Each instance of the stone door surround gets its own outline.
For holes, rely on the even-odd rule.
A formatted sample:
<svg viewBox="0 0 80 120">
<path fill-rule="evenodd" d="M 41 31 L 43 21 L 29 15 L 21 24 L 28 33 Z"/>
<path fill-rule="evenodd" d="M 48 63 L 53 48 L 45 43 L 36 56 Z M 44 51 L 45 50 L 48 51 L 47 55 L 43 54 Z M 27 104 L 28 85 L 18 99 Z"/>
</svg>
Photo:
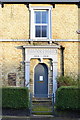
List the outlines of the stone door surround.
<svg viewBox="0 0 80 120">
<path fill-rule="evenodd" d="M 58 54 L 58 50 L 59 46 L 57 45 L 52 45 L 54 46 L 50 45 L 51 46 L 23 46 L 23 47 L 25 50 L 25 86 L 26 84 L 29 89 L 30 72 L 30 59 L 35 58 L 40 59 L 42 63 L 43 59 L 52 59 L 53 63 L 53 90 L 54 96 L 55 98 L 55 94 L 57 87 L 57 83 L 56 79 L 57 75 L 57 67 L 58 59 L 57 58 Z"/>
</svg>

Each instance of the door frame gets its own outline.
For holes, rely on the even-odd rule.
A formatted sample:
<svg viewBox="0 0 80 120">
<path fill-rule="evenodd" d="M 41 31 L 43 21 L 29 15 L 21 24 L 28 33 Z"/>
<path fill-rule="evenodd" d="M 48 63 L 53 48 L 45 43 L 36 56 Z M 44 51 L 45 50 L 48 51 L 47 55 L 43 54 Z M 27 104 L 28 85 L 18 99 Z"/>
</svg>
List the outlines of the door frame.
<svg viewBox="0 0 80 120">
<path fill-rule="evenodd" d="M 35 67 L 39 64 L 41 63 L 39 63 L 33 67 L 33 97 L 35 97 L 34 94 L 34 75 Z M 45 64 L 48 70 L 48 98 L 49 96 L 49 69 L 47 64 L 43 63 L 41 64 Z"/>
</svg>

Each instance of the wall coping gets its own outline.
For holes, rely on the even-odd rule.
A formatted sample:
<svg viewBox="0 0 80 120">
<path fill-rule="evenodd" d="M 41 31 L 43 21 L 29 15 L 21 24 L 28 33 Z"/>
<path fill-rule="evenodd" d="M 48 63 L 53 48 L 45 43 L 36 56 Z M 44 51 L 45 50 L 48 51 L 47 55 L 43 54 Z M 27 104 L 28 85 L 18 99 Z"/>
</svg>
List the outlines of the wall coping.
<svg viewBox="0 0 80 120">
<path fill-rule="evenodd" d="M 80 0 L 0 0 L 0 2 L 6 2 L 4 3 L 11 2 L 16 2 L 21 3 L 21 2 L 34 3 L 54 3 L 52 2 L 57 3 L 76 3 L 80 2 Z"/>
<path fill-rule="evenodd" d="M 51 41 L 56 42 L 54 41 L 59 42 L 80 42 L 80 39 L 43 39 L 39 40 L 31 39 L 0 39 L 0 42 L 10 42 L 8 41 L 13 42 L 21 42 L 19 41 L 23 42 L 21 41 L 25 42 L 29 41 L 40 42 L 40 41 L 43 42 L 41 41 L 46 42 L 48 41 L 53 42 Z"/>
</svg>

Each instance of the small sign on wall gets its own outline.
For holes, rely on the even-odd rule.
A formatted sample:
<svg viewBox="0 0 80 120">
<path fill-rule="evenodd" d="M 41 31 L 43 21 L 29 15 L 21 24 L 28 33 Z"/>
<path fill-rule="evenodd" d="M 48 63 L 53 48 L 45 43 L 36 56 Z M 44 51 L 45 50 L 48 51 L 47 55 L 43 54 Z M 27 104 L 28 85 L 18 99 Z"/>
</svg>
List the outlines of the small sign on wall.
<svg viewBox="0 0 80 120">
<path fill-rule="evenodd" d="M 43 76 L 39 76 L 39 81 L 43 81 Z"/>
</svg>

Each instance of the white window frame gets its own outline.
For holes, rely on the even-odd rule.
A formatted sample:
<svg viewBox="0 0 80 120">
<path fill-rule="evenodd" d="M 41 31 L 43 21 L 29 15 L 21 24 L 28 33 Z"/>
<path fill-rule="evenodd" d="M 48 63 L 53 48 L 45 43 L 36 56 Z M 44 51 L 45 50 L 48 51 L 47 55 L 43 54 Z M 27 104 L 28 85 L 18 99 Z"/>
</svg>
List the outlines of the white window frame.
<svg viewBox="0 0 80 120">
<path fill-rule="evenodd" d="M 51 9 L 52 11 L 52 6 L 31 6 L 30 9 L 30 14 L 31 12 L 30 16 L 31 14 L 30 19 L 31 17 L 30 22 L 30 39 L 33 39 L 35 40 L 38 39 L 36 40 L 45 39 L 43 40 L 48 39 L 52 39 L 52 35 L 51 24 L 51 20 L 52 14 Z M 34 19 L 35 21 L 34 14 L 35 9 L 36 10 L 48 10 L 48 26 L 47 31 L 48 29 L 47 37 L 35 37 L 35 28 Z"/>
</svg>

